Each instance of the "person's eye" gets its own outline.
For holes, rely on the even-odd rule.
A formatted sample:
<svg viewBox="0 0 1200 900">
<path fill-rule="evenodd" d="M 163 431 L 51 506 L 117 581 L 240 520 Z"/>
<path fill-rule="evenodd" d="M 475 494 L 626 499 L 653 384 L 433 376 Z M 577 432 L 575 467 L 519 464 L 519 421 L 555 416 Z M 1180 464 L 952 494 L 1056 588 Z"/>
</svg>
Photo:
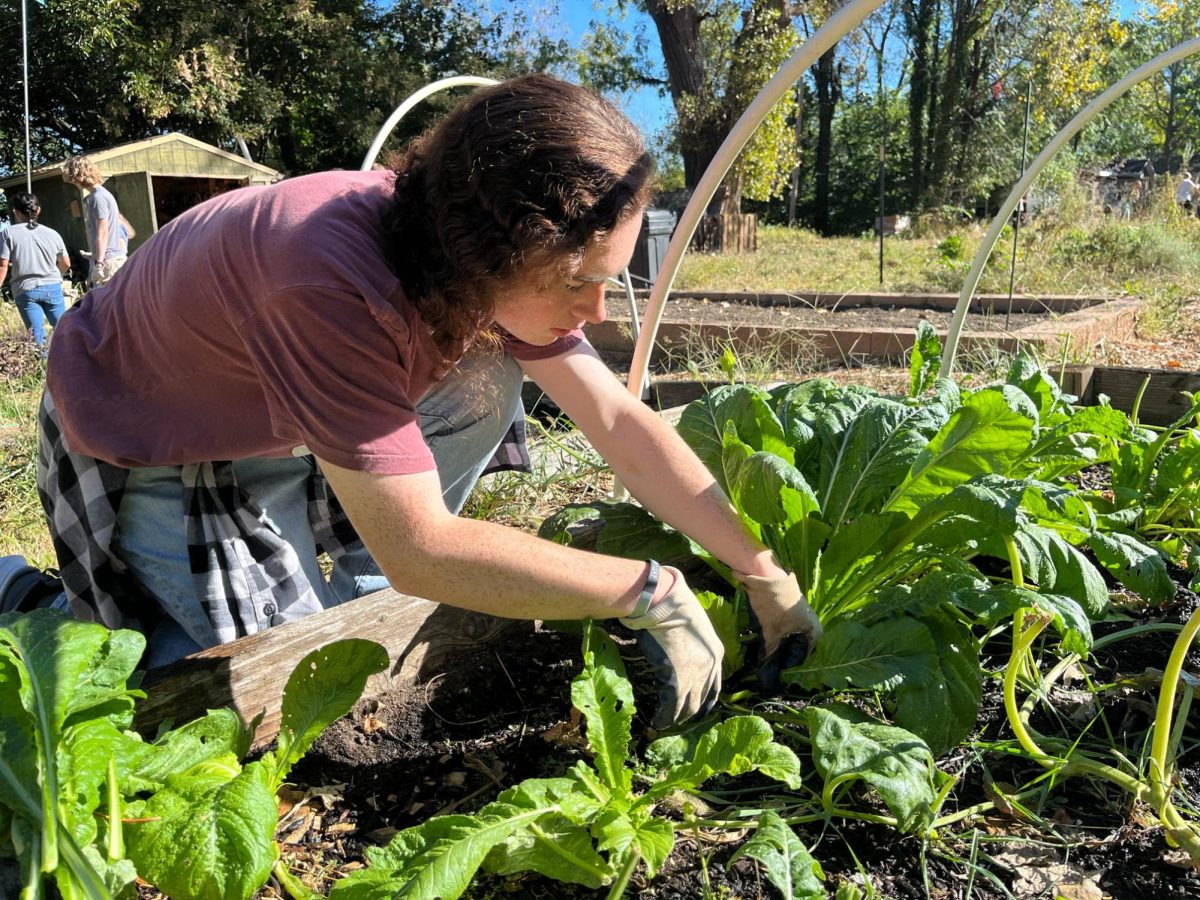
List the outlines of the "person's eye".
<svg viewBox="0 0 1200 900">
<path fill-rule="evenodd" d="M 567 283 L 565 286 L 566 290 L 571 293 L 577 293 L 585 287 L 585 283 Z"/>
</svg>

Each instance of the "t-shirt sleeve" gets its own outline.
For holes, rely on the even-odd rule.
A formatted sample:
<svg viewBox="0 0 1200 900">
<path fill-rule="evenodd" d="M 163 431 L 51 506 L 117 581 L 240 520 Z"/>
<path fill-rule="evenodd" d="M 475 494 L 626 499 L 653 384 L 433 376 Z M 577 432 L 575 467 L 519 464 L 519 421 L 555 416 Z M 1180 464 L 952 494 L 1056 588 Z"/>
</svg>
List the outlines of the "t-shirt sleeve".
<svg viewBox="0 0 1200 900">
<path fill-rule="evenodd" d="M 11 244 L 8 229 L 0 233 L 0 260 L 9 260 L 11 253 Z"/>
<path fill-rule="evenodd" d="M 103 220 L 108 221 L 110 229 L 115 228 L 118 221 L 118 206 L 115 199 L 109 192 L 100 197 L 100 201 L 97 205 L 97 221 Z"/>
<path fill-rule="evenodd" d="M 581 329 L 577 329 L 546 345 L 536 345 L 521 341 L 501 328 L 502 337 L 506 353 L 517 360 L 532 361 L 548 359 L 561 355 L 574 348 L 584 341 L 584 335 Z"/>
<path fill-rule="evenodd" d="M 409 355 L 410 335 L 399 316 L 385 323 L 373 316 L 364 297 L 326 287 L 294 287 L 274 293 L 242 327 L 242 332 L 251 360 L 263 385 L 273 432 L 282 439 L 305 445 L 316 456 L 344 468 L 386 474 L 403 474 L 429 471 L 436 467 L 422 435 L 415 399 L 409 395 L 410 374 L 405 359 Z"/>
</svg>

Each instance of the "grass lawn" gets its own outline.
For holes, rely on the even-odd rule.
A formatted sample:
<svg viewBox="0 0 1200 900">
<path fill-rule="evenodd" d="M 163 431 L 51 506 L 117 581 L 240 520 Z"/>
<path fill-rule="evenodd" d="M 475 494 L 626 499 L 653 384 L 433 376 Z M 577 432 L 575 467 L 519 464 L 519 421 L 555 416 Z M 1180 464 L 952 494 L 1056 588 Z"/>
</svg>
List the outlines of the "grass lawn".
<svg viewBox="0 0 1200 900">
<path fill-rule="evenodd" d="M 1015 291 L 1019 293 L 1144 297 L 1141 330 L 1151 335 L 1173 329 L 1179 308 L 1200 281 L 1200 219 L 1182 217 L 1169 197 L 1157 198 L 1145 215 L 1128 223 L 1096 215 L 1083 208 L 1046 216 L 1021 230 Z M 759 228 L 759 251 L 751 256 L 729 257 L 692 253 L 686 255 L 675 285 L 677 289 L 769 291 L 834 291 L 957 292 L 985 229 L 970 224 L 928 235 L 888 238 L 885 245 L 885 282 L 878 284 L 876 237 L 821 238 L 805 230 L 765 226 Z M 22 335 L 22 327 L 14 306 L 0 303 L 0 369 L 4 385 L 0 398 L 0 555 L 20 552 L 42 567 L 53 565 L 54 556 L 36 492 L 36 414 L 45 368 Z M 552 474 L 536 475 L 533 489 L 521 478 L 510 476 L 483 484 L 468 508 L 472 514 L 532 528 L 557 500 L 568 502 L 589 489 L 556 466 Z M 1000 245 L 980 284 L 981 293 L 1007 292 L 1010 235 Z"/>
</svg>

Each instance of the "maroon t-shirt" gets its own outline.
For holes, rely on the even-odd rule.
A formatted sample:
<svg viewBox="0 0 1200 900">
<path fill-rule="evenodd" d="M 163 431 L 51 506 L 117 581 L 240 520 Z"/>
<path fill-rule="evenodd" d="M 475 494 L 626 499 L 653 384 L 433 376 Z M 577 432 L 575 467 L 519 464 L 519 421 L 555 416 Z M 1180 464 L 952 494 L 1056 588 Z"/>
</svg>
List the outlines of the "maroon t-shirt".
<svg viewBox="0 0 1200 900">
<path fill-rule="evenodd" d="M 430 471 L 435 465 L 420 433 L 416 404 L 432 385 L 439 356 L 427 329 L 384 256 L 383 216 L 394 186 L 389 172 L 330 172 L 290 179 L 268 187 L 243 188 L 210 200 L 174 219 L 139 249 L 107 285 L 93 290 L 59 322 L 50 351 L 48 382 L 70 450 L 128 468 L 260 456 L 287 456 L 303 444 L 319 457 L 345 468 L 388 474 Z M 519 359 L 549 358 L 573 347 L 583 338 L 575 333 L 543 348 L 510 340 L 507 352 Z"/>
</svg>

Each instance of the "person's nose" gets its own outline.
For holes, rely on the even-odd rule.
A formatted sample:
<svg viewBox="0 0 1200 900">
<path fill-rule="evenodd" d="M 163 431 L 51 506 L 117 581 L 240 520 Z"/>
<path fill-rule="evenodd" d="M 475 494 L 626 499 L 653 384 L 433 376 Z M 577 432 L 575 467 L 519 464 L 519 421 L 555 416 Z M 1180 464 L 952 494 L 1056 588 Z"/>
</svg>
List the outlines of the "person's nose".
<svg viewBox="0 0 1200 900">
<path fill-rule="evenodd" d="M 599 324 L 606 320 L 605 291 L 605 286 L 603 282 L 587 286 L 582 294 L 572 308 L 572 313 L 588 324 Z"/>
</svg>

